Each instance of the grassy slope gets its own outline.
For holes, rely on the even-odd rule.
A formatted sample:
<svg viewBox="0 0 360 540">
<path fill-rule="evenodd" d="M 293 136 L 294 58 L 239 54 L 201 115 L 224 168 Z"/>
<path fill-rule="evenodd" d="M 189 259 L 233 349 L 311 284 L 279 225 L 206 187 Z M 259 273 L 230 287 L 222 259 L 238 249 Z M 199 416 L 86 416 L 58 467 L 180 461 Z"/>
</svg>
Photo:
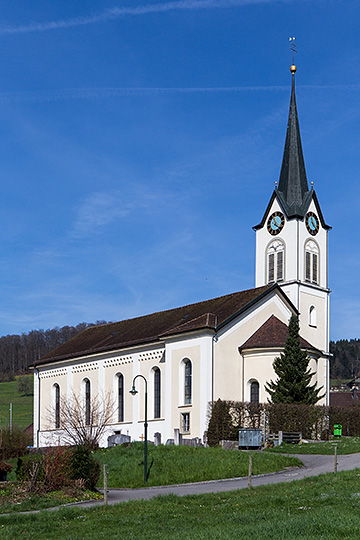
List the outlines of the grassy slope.
<svg viewBox="0 0 360 540">
<path fill-rule="evenodd" d="M 360 452 L 360 437 L 343 437 L 342 439 L 311 443 L 304 443 L 300 445 L 292 445 L 283 443 L 280 447 L 267 449 L 265 452 L 293 454 L 317 454 L 330 455 L 334 454 L 334 448 L 336 445 L 338 455 L 342 455 Z"/>
<path fill-rule="evenodd" d="M 195 448 L 183 446 L 161 446 L 157 447 L 150 445 L 148 451 L 148 467 L 152 464 L 147 486 L 152 486 L 194 482 L 217 479 L 247 476 L 249 464 L 249 453 L 239 451 L 225 451 L 220 448 Z M 124 487 L 131 488 L 143 486 L 144 466 L 144 448 L 142 443 L 133 443 L 130 447 L 122 446 L 100 450 L 96 455 L 103 464 L 107 464 L 109 487 Z M 301 466 L 302 462 L 292 457 L 253 452 L 253 474 L 259 474 L 278 471 L 290 466 Z M 102 486 L 102 477 L 98 483 Z"/>
<path fill-rule="evenodd" d="M 25 396 L 17 392 L 16 387 L 16 381 L 12 381 L 14 382 L 0 383 L 0 428 L 9 424 L 9 406 L 11 402 L 13 405 L 13 423 L 24 429 L 32 423 L 33 419 L 33 395 Z M 32 375 L 28 376 L 32 378 Z"/>
<path fill-rule="evenodd" d="M 279 540 L 316 539 L 354 539 L 360 535 L 359 491 L 359 470 L 337 474 L 329 474 L 294 482 L 224 493 L 182 497 L 168 496 L 146 501 L 137 501 L 87 510 L 75 507 L 49 513 L 43 512 L 37 515 L 18 515 L 0 516 L 1 540 L 33 540 L 61 540 L 100 539 L 120 538 L 156 540 L 194 540 L 227 540 L 275 538 Z"/>
</svg>

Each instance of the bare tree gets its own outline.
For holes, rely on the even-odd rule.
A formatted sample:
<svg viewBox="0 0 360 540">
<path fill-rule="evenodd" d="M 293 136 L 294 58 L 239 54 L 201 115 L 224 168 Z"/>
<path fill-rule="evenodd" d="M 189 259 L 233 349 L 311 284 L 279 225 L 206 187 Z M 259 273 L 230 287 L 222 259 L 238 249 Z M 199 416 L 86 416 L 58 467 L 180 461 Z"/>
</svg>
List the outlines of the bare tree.
<svg viewBox="0 0 360 540">
<path fill-rule="evenodd" d="M 103 399 L 97 396 L 92 398 L 89 403 L 73 394 L 71 400 L 67 399 L 65 395 L 60 399 L 60 403 L 49 410 L 49 418 L 52 425 L 57 424 L 61 431 L 60 444 L 69 445 L 80 445 L 92 450 L 99 448 L 99 442 L 108 425 L 114 423 L 114 414 L 116 409 L 115 402 L 111 393 L 106 393 Z"/>
</svg>

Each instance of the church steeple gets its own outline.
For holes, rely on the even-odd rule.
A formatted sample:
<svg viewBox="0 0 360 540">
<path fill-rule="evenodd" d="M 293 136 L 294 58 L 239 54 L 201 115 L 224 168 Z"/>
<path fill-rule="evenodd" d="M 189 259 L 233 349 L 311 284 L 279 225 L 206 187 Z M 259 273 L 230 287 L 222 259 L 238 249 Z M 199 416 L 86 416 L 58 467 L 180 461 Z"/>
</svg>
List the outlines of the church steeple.
<svg viewBox="0 0 360 540">
<path fill-rule="evenodd" d="M 292 76 L 292 86 L 289 112 L 286 136 L 283 157 L 277 193 L 288 217 L 304 216 L 309 203 L 309 191 L 302 148 L 295 93 L 295 78 L 296 66 L 292 65 L 290 69 Z"/>
</svg>

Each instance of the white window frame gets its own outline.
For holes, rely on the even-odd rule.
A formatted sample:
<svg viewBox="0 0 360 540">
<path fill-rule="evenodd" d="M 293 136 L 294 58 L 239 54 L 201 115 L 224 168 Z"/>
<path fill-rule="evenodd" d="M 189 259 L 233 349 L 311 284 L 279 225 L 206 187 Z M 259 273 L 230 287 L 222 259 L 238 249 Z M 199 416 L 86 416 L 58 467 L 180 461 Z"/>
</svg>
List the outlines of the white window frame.
<svg viewBox="0 0 360 540">
<path fill-rule="evenodd" d="M 318 245 L 312 238 L 306 241 L 304 248 L 304 281 L 308 283 L 319 285 L 320 279 L 319 280 L 320 272 L 320 250 Z"/>
<path fill-rule="evenodd" d="M 281 282 L 285 280 L 285 245 L 284 241 L 279 239 L 275 239 L 267 246 L 266 255 L 266 271 L 267 283 L 272 283 Z"/>
<path fill-rule="evenodd" d="M 182 434 L 186 434 L 190 433 L 191 428 L 190 419 L 190 412 L 186 411 L 187 412 L 181 412 L 180 415 L 180 427 L 181 425 L 180 431 Z"/>
</svg>

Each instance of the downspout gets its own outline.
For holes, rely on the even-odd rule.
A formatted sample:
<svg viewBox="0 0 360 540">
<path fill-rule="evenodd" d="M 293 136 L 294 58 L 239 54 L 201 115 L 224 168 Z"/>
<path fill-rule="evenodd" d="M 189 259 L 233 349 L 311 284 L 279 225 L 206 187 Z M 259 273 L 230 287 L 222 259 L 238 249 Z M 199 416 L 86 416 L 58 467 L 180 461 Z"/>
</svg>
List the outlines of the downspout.
<svg viewBox="0 0 360 540">
<path fill-rule="evenodd" d="M 244 356 L 242 353 L 241 346 L 240 348 L 239 346 L 238 351 L 241 357 L 241 373 L 242 371 L 241 380 L 241 401 L 244 402 L 244 378 L 245 368 L 244 364 L 245 360 Z"/>
<path fill-rule="evenodd" d="M 215 334 L 212 339 L 212 360 L 211 385 L 211 401 L 212 405 L 214 401 L 214 359 L 215 354 L 214 346 L 215 340 L 217 340 L 216 334 Z M 217 315 L 215 318 L 215 333 L 217 329 Z"/>
<path fill-rule="evenodd" d="M 245 359 L 243 354 L 241 354 L 242 360 L 242 400 L 243 404 L 245 402 L 244 393 L 244 379 L 245 367 L 244 365 Z"/>
<path fill-rule="evenodd" d="M 40 427 L 40 381 L 39 370 L 36 368 L 34 368 L 34 372 L 36 373 L 38 380 L 38 398 L 37 417 L 38 415 L 37 423 L 36 442 L 36 447 L 39 448 Z"/>
</svg>

